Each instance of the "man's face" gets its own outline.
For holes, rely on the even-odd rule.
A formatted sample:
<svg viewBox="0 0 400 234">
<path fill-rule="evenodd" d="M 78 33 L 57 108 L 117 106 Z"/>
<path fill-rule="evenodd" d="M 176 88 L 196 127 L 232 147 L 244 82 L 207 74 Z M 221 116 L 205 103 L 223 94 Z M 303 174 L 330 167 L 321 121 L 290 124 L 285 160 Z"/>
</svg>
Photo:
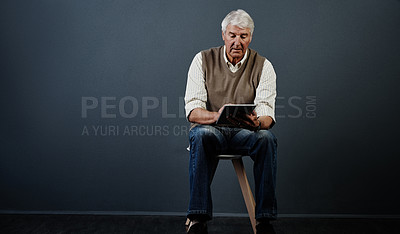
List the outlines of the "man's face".
<svg viewBox="0 0 400 234">
<path fill-rule="evenodd" d="M 226 52 L 228 59 L 231 63 L 235 64 L 241 60 L 245 54 L 246 51 L 252 39 L 251 33 L 249 28 L 240 28 L 240 27 L 229 24 L 226 29 L 225 33 L 222 32 L 222 37 L 225 43 L 226 48 Z"/>
</svg>

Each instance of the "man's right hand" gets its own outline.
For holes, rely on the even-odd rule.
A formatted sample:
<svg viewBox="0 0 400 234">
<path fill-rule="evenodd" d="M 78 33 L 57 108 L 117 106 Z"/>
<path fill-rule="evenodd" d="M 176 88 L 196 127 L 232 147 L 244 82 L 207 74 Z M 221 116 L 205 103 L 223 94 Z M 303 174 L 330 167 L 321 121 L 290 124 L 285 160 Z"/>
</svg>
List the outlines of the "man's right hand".
<svg viewBox="0 0 400 234">
<path fill-rule="evenodd" d="M 215 123 L 218 119 L 222 108 L 218 111 L 220 112 L 212 112 L 202 108 L 196 108 L 192 110 L 188 117 L 188 119 L 190 122 L 202 124 L 211 124 Z"/>
<path fill-rule="evenodd" d="M 216 123 L 225 106 L 225 105 L 229 105 L 227 103 L 218 110 L 218 112 L 212 112 L 202 108 L 197 108 L 193 109 L 189 115 L 188 119 L 190 122 L 202 124 L 211 124 Z"/>
</svg>

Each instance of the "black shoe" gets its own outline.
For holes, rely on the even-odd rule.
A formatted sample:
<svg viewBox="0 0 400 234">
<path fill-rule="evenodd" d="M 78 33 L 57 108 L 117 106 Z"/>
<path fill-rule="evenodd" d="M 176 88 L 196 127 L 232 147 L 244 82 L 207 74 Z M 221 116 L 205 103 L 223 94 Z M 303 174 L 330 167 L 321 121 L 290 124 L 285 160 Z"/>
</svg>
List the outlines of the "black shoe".
<svg viewBox="0 0 400 234">
<path fill-rule="evenodd" d="M 196 220 L 191 220 L 187 219 L 185 226 L 186 226 L 186 233 L 189 234 L 208 234 L 207 226 L 206 222 L 204 222 Z"/>
<path fill-rule="evenodd" d="M 256 233 L 259 234 L 276 234 L 275 230 L 274 230 L 273 226 L 270 222 L 266 220 L 267 221 L 258 222 L 256 226 Z"/>
</svg>

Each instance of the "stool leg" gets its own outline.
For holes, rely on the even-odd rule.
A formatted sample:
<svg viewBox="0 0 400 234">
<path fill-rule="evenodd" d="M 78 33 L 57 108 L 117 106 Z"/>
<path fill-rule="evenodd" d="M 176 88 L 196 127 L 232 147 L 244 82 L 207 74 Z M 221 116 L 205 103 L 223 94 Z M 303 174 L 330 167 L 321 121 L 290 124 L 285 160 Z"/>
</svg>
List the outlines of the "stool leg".
<svg viewBox="0 0 400 234">
<path fill-rule="evenodd" d="M 245 202 L 250 219 L 251 223 L 254 233 L 256 233 L 256 229 L 255 210 L 255 202 L 247 177 L 244 167 L 243 162 L 241 158 L 237 159 L 232 159 L 232 162 L 235 169 Z"/>
</svg>

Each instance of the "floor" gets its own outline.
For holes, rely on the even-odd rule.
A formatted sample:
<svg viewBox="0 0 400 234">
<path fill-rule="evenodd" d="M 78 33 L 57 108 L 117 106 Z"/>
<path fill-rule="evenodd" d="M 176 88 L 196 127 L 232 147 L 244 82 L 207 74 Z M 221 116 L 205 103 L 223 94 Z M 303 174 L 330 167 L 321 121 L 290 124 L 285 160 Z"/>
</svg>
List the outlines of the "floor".
<svg viewBox="0 0 400 234">
<path fill-rule="evenodd" d="M 42 234 L 51 233 L 127 233 L 147 234 L 160 233 L 185 234 L 184 225 L 185 217 L 177 216 L 144 216 L 110 215 L 26 215 L 16 214 L 14 215 L 0 215 L 0 233 L 38 233 Z M 281 218 L 273 222 L 274 229 L 277 234 L 322 234 L 361 233 L 366 234 L 373 233 L 396 234 L 400 233 L 400 219 L 359 219 L 307 218 Z M 209 233 L 249 234 L 253 232 L 248 218 L 217 217 L 208 223 Z"/>
</svg>

